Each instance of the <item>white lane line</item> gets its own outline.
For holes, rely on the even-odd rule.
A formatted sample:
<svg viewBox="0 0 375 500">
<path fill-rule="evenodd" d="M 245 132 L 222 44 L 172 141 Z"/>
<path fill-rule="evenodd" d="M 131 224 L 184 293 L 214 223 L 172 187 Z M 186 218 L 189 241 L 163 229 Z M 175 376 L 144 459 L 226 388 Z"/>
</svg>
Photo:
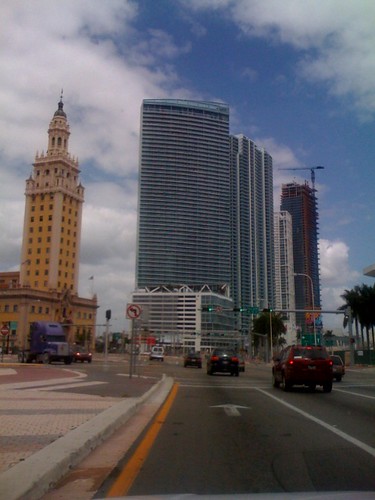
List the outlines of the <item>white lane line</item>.
<svg viewBox="0 0 375 500">
<path fill-rule="evenodd" d="M 281 404 L 285 406 L 306 418 L 314 422 L 335 434 L 369 454 L 375 458 L 375 448 L 372 447 L 362 442 L 340 430 L 302 410 L 274 396 L 261 388 L 256 390 L 267 396 Z"/>
<path fill-rule="evenodd" d="M 215 388 L 219 387 L 219 388 L 244 390 L 264 388 L 265 389 L 269 388 L 269 384 L 263 386 L 241 385 L 229 385 L 223 384 L 225 385 L 217 384 L 195 384 L 179 382 L 179 387 L 204 388 Z"/>
<path fill-rule="evenodd" d="M 365 398 L 371 399 L 375 399 L 375 397 L 373 396 L 366 395 L 345 390 L 341 389 L 339 389 L 335 388 L 335 392 L 347 393 L 348 394 Z"/>
</svg>

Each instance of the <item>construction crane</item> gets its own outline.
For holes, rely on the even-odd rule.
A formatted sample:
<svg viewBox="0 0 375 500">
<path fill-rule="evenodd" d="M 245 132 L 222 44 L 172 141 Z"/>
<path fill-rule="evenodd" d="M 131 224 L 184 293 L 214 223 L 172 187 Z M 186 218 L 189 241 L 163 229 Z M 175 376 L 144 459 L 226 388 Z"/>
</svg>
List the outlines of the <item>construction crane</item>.
<svg viewBox="0 0 375 500">
<path fill-rule="evenodd" d="M 311 172 L 311 180 L 313 192 L 315 193 L 315 170 L 322 169 L 326 168 L 323 166 L 315 166 L 313 167 L 306 167 L 286 168 L 280 168 L 277 170 L 288 170 L 292 171 L 303 170 L 310 170 Z"/>
</svg>

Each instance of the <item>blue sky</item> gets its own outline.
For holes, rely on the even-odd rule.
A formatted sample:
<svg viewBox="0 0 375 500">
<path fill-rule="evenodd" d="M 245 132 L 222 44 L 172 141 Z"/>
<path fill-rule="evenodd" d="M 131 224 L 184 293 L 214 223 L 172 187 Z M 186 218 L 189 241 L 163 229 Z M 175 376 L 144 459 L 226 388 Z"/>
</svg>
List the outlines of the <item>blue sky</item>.
<svg viewBox="0 0 375 500">
<path fill-rule="evenodd" d="M 66 0 L 62 2 L 54 0 L 2 0 L 0 7 L 1 30 L 0 75 L 0 229 L 2 237 L 0 271 L 19 269 L 23 219 L 25 179 L 30 175 L 35 153 L 46 149 L 48 127 L 63 87 L 65 108 L 71 128 L 70 152 L 79 158 L 85 194 L 80 274 L 80 294 L 87 297 L 95 290 L 101 306 L 97 320 L 104 319 L 105 309 L 112 308 L 113 330 L 126 329 L 125 308 L 134 285 L 139 124 L 139 111 L 143 98 L 182 98 L 225 101 L 231 108 L 231 132 L 245 134 L 267 149 L 274 159 L 275 211 L 279 208 L 281 183 L 310 180 L 310 171 L 287 171 L 279 169 L 324 165 L 326 169 L 317 171 L 316 182 L 319 200 L 322 309 L 335 309 L 343 303 L 340 297 L 344 290 L 360 283 L 373 284 L 373 279 L 364 277 L 362 270 L 375 262 L 374 205 L 375 167 L 375 3 L 371 0 L 167 0 Z M 325 315 L 324 324 L 330 328 L 341 326 L 342 317 Z"/>
</svg>

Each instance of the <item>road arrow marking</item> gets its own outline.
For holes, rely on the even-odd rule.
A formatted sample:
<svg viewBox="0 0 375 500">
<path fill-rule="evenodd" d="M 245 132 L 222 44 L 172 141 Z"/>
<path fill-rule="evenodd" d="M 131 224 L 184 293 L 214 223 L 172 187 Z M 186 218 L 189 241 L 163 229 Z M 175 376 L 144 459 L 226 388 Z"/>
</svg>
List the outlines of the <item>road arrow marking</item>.
<svg viewBox="0 0 375 500">
<path fill-rule="evenodd" d="M 241 416 L 241 414 L 238 409 L 249 409 L 249 407 L 231 404 L 223 404 L 225 405 L 221 405 L 211 406 L 211 408 L 223 408 L 227 416 L 236 417 Z"/>
</svg>

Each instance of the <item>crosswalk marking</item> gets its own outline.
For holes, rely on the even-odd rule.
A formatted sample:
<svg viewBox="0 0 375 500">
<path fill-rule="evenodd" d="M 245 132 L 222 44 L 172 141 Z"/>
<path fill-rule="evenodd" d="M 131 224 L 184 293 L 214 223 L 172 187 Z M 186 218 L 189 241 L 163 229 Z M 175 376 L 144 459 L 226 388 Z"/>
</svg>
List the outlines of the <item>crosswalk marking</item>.
<svg viewBox="0 0 375 500">
<path fill-rule="evenodd" d="M 97 381 L 93 381 L 91 382 L 82 382 L 65 383 L 56 385 L 46 386 L 47 387 L 43 386 L 34 387 L 29 389 L 31 391 L 48 391 L 62 389 L 76 388 L 81 387 L 85 387 L 97 385 L 108 384 L 108 382 Z"/>
</svg>

